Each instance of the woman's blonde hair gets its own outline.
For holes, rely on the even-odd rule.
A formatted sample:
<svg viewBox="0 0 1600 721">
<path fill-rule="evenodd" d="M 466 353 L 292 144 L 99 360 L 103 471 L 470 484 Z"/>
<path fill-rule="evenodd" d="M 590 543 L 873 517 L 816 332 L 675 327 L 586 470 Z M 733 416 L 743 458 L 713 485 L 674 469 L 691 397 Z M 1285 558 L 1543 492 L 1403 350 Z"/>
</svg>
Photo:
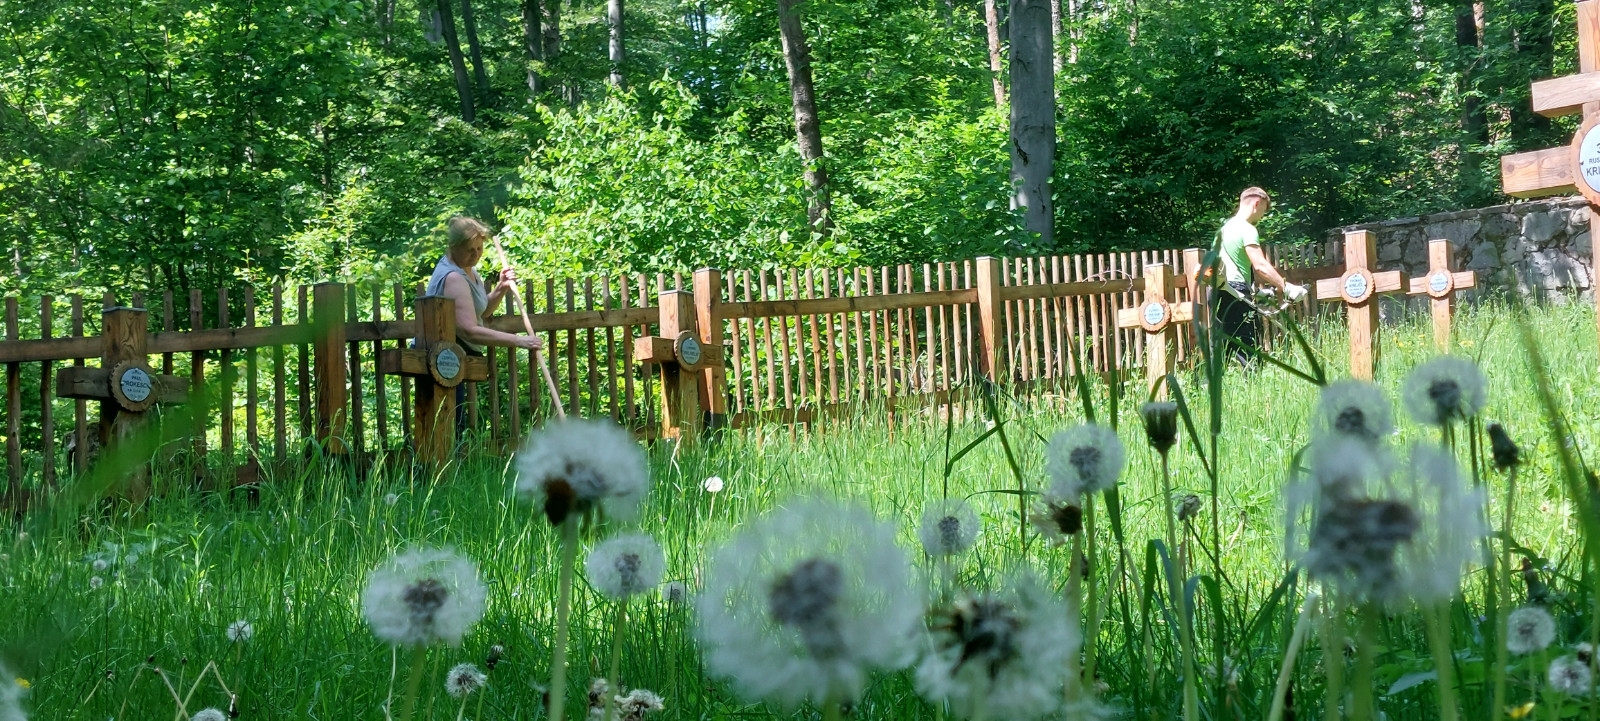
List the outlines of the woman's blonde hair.
<svg viewBox="0 0 1600 721">
<path fill-rule="evenodd" d="M 448 248 L 453 249 L 461 247 L 476 238 L 488 238 L 491 234 L 489 230 L 482 222 L 470 217 L 457 215 L 448 220 Z"/>
</svg>

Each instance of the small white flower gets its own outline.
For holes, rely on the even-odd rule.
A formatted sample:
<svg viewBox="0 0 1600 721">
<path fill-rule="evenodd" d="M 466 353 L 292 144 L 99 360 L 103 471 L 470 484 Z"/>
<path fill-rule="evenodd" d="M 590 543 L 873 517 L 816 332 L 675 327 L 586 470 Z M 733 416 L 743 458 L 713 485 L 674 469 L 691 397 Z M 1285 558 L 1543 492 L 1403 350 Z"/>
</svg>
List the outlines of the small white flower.
<svg viewBox="0 0 1600 721">
<path fill-rule="evenodd" d="M 398 554 L 372 572 L 362 598 L 363 612 L 375 635 L 387 642 L 398 645 L 430 645 L 441 641 L 456 647 L 469 628 L 477 622 L 484 612 L 486 591 L 473 562 L 447 549 L 415 549 Z"/>
<path fill-rule="evenodd" d="M 96 558 L 91 565 L 92 569 L 96 574 L 105 572 L 109 567 L 108 562 L 102 558 Z"/>
<path fill-rule="evenodd" d="M 689 592 L 687 587 L 682 581 L 671 581 L 662 585 L 661 590 L 661 594 L 664 601 L 670 606 L 676 608 L 686 606 L 689 601 Z"/>
<path fill-rule="evenodd" d="M 1328 384 L 1321 392 L 1314 421 L 1314 430 L 1320 434 L 1341 436 L 1375 444 L 1390 436 L 1394 431 L 1393 413 L 1389 402 L 1379 388 L 1371 382 L 1347 379 Z"/>
<path fill-rule="evenodd" d="M 196 713 L 191 717 L 191 721 L 227 721 L 227 715 L 222 711 L 215 708 L 206 708 Z"/>
<path fill-rule="evenodd" d="M 1046 449 L 1046 471 L 1050 481 L 1049 496 L 1055 500 L 1073 501 L 1083 495 L 1114 488 L 1125 465 L 1125 452 L 1122 442 L 1111 429 L 1095 424 L 1082 424 L 1056 433 L 1050 440 Z"/>
<path fill-rule="evenodd" d="M 714 475 L 705 479 L 703 483 L 703 487 L 706 492 L 714 494 L 720 492 L 724 487 L 724 480 L 719 476 Z"/>
<path fill-rule="evenodd" d="M 611 518 L 630 520 L 637 515 L 639 505 L 649 489 L 649 477 L 644 452 L 628 432 L 612 422 L 569 419 L 551 423 L 531 434 L 517 455 L 518 479 L 514 487 L 518 496 L 541 509 L 553 525 L 560 525 L 571 513 L 586 514 L 600 507 Z"/>
<path fill-rule="evenodd" d="M 930 637 L 930 649 L 916 671 L 916 682 L 919 692 L 933 702 L 948 702 L 957 715 L 970 718 L 977 715 L 1025 721 L 1053 714 L 1060 709 L 1070 682 L 1069 661 L 1078 654 L 1079 638 L 1070 611 L 1029 572 L 1013 579 L 1003 593 L 963 598 L 943 612 Z"/>
<path fill-rule="evenodd" d="M 226 636 L 229 641 L 235 643 L 241 643 L 250 640 L 253 636 L 253 628 L 252 624 L 245 620 L 241 619 L 231 623 L 226 630 Z"/>
<path fill-rule="evenodd" d="M 484 686 L 488 677 L 472 663 L 461 663 L 450 669 L 446 677 L 445 688 L 450 695 L 457 698 L 461 698 L 478 690 Z"/>
<path fill-rule="evenodd" d="M 1485 405 L 1485 379 L 1477 364 L 1468 359 L 1454 356 L 1441 356 L 1416 367 L 1404 380 L 1402 386 L 1402 397 L 1408 412 L 1419 422 L 1430 425 L 1441 425 L 1453 420 L 1462 420 L 1476 415 Z"/>
<path fill-rule="evenodd" d="M 952 556 L 962 554 L 973 546 L 981 526 L 979 517 L 969 504 L 963 500 L 952 498 L 931 503 L 924 513 L 918 530 L 919 538 L 926 553 L 934 557 Z"/>
<path fill-rule="evenodd" d="M 700 634 L 708 667 L 717 675 L 730 677 L 745 697 L 774 700 L 791 709 L 808 698 L 817 703 L 847 701 L 859 696 L 872 669 L 896 669 L 909 660 L 922 615 L 921 603 L 911 583 L 911 568 L 905 553 L 896 545 L 894 527 L 853 506 L 823 501 L 800 501 L 746 525 L 712 554 L 706 567 L 705 587 L 697 602 Z"/>
<path fill-rule="evenodd" d="M 1548 680 L 1552 688 L 1560 692 L 1576 696 L 1587 695 L 1592 687 L 1593 674 L 1588 665 L 1574 656 L 1564 656 L 1552 662 L 1548 669 Z"/>
<path fill-rule="evenodd" d="M 91 589 L 100 589 L 103 585 L 103 579 L 99 576 L 92 576 L 89 580 L 89 585 Z"/>
<path fill-rule="evenodd" d="M 664 711 L 664 702 L 660 696 L 651 691 L 643 689 L 633 689 L 627 695 L 614 697 L 616 708 L 617 716 L 620 721 L 642 721 L 648 713 Z"/>
<path fill-rule="evenodd" d="M 1525 606 L 1512 611 L 1507 619 L 1507 637 L 1505 641 L 1508 651 L 1515 654 L 1527 654 L 1543 650 L 1549 647 L 1555 638 L 1555 625 L 1553 617 L 1544 608 L 1537 606 Z"/>
<path fill-rule="evenodd" d="M 665 560 L 661 548 L 650 536 L 643 534 L 627 534 L 612 538 L 600 544 L 588 555 L 585 566 L 590 583 L 603 594 L 614 599 L 622 599 L 650 590 L 659 584 L 665 569 Z"/>
</svg>

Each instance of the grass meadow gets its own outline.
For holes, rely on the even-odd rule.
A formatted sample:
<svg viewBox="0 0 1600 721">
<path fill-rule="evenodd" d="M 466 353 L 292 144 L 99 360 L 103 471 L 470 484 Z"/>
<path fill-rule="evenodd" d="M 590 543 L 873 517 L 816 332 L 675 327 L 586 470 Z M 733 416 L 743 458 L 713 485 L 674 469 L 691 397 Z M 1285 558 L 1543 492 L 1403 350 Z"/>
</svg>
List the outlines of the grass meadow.
<svg viewBox="0 0 1600 721">
<path fill-rule="evenodd" d="M 417 718 L 540 719 L 556 633 L 557 531 L 508 492 L 516 472 L 509 458 L 472 457 L 428 479 L 382 462 L 359 478 L 338 467 L 317 467 L 264 484 L 258 500 L 194 492 L 168 492 L 138 509 L 104 513 L 36 513 L 6 526 L 0 549 L 0 656 L 27 689 L 22 703 L 32 719 L 180 719 L 207 707 L 227 708 L 232 690 L 240 719 L 384 719 L 386 701 L 406 680 L 408 657 L 375 638 L 362 618 L 361 594 L 368 573 L 398 549 L 416 545 L 448 545 L 475 559 L 488 586 L 487 612 L 458 648 L 429 649 Z M 1046 544 L 1018 513 L 1044 485 L 1044 439 L 1084 418 L 1076 388 L 996 401 L 1001 433 L 980 403 L 951 416 L 931 410 L 900 414 L 893 427 L 873 411 L 806 430 L 773 427 L 730 433 L 722 441 L 676 452 L 664 444 L 648 450 L 654 484 L 635 528 L 657 538 L 667 557 L 666 578 L 697 592 L 708 552 L 742 525 L 800 495 L 851 498 L 899 525 L 901 545 L 925 568 L 915 529 L 926 504 L 945 495 L 969 499 L 985 523 L 974 550 L 953 561 L 962 584 L 986 588 L 1019 563 L 1030 563 L 1058 591 L 1069 584 L 1069 548 L 1081 548 L 1088 560 L 1082 615 L 1095 620 L 1093 678 L 1101 716 L 1160 720 L 1185 716 L 1185 686 L 1193 688 L 1198 719 L 1267 719 L 1307 592 L 1315 587 L 1285 562 L 1284 488 L 1297 455 L 1308 442 L 1317 387 L 1280 369 L 1265 366 L 1245 373 L 1229 368 L 1222 394 L 1216 497 L 1187 431 L 1171 454 L 1175 496 L 1197 495 L 1203 510 L 1188 526 L 1186 581 L 1196 610 L 1190 679 L 1157 546 L 1172 499 L 1161 489 L 1160 456 L 1144 442 L 1134 381 L 1114 413 L 1129 461 L 1120 483 L 1122 552 L 1100 502 L 1092 536 L 1063 547 Z M 1557 620 L 1556 648 L 1510 659 L 1496 672 L 1494 614 L 1506 611 L 1497 583 L 1476 563 L 1447 612 L 1457 697 L 1464 718 L 1596 718 L 1593 697 L 1557 694 L 1544 679 L 1546 666 L 1593 632 L 1593 596 L 1582 531 L 1511 312 L 1492 302 L 1458 315 L 1459 353 L 1477 359 L 1489 382 L 1484 420 L 1500 421 L 1523 448 L 1511 533 L 1496 521 L 1495 553 L 1510 538 L 1535 571 L 1506 585 L 1515 606 L 1533 592 Z M 1372 718 L 1434 719 L 1443 713 L 1424 616 L 1403 610 L 1379 614 L 1359 634 L 1308 633 L 1287 673 L 1288 701 L 1276 718 L 1340 718 L 1327 693 L 1329 666 L 1359 665 L 1356 644 L 1371 652 Z M 786 709 L 739 697 L 725 680 L 708 673 L 696 645 L 694 609 L 653 593 L 632 604 L 622 648 L 620 684 L 657 691 L 666 703 L 658 719 L 817 717 L 817 707 Z M 1530 324 L 1546 358 L 1553 394 L 1580 457 L 1594 458 L 1600 405 L 1594 311 L 1582 304 L 1535 309 Z M 580 570 L 573 598 L 568 699 L 579 709 L 590 678 L 605 676 L 613 639 L 611 602 L 596 593 Z M 1424 317 L 1384 328 L 1377 382 L 1396 404 L 1397 446 L 1439 433 L 1409 420 L 1397 401 L 1404 373 L 1435 353 Z M 943 719 L 947 711 L 919 697 L 910 671 L 875 675 L 848 715 L 874 719 Z M 483 665 L 495 644 L 505 648 L 483 691 L 465 705 L 443 692 L 445 670 L 463 661 Z M 1344 338 L 1335 321 L 1309 339 L 1335 378 L 1344 374 Z M 1210 410 L 1203 379 L 1193 370 L 1178 374 L 1202 434 Z M 1503 514 L 1506 478 L 1477 461 L 1494 520 Z M 1102 423 L 1112 416 L 1107 386 L 1097 383 L 1089 396 Z M 1507 677 L 1503 709 L 1492 708 L 1492 679 Z M 254 631 L 246 641 L 230 641 L 228 627 L 243 619 Z M 589 528 L 582 548 L 615 530 Z M 1474 443 L 1457 438 L 1464 466 Z M 704 483 L 713 475 L 724 482 L 715 494 Z"/>
</svg>

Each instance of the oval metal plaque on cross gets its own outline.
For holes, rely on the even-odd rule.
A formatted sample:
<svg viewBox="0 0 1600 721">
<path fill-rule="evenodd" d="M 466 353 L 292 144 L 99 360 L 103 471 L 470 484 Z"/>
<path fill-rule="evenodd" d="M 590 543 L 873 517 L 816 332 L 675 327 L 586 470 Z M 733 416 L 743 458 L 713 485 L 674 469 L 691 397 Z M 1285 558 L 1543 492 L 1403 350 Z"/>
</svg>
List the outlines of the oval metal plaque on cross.
<svg viewBox="0 0 1600 721">
<path fill-rule="evenodd" d="M 460 384 L 464 379 L 463 367 L 466 355 L 464 350 L 458 345 L 454 343 L 445 343 L 434 346 L 429 357 L 429 367 L 430 373 L 438 384 L 445 387 L 453 387 Z"/>
<path fill-rule="evenodd" d="M 1147 332 L 1156 333 L 1164 329 L 1170 319 L 1170 306 L 1160 301 L 1151 301 L 1142 307 L 1140 316 L 1141 324 Z"/>
<path fill-rule="evenodd" d="M 138 412 L 146 410 L 155 403 L 157 387 L 153 372 L 141 362 L 133 361 L 126 361 L 114 367 L 110 380 L 112 394 L 119 406 L 129 411 Z"/>
<path fill-rule="evenodd" d="M 1341 281 L 1341 294 L 1347 303 L 1356 304 L 1366 301 L 1372 295 L 1373 285 L 1373 280 L 1370 274 L 1363 269 L 1357 269 L 1346 274 Z"/>
<path fill-rule="evenodd" d="M 1447 271 L 1441 271 L 1436 272 L 1429 276 L 1427 286 L 1428 294 L 1435 298 L 1442 298 L 1447 296 L 1453 288 L 1454 283 L 1453 274 Z"/>
<path fill-rule="evenodd" d="M 691 370 L 699 370 L 704 359 L 704 350 L 699 340 L 689 331 L 683 331 L 674 342 L 674 347 L 675 354 L 681 366 Z"/>
<path fill-rule="evenodd" d="M 1574 187 L 1592 204 L 1600 204 L 1600 118 L 1583 120 L 1574 136 L 1570 149 Z"/>
</svg>

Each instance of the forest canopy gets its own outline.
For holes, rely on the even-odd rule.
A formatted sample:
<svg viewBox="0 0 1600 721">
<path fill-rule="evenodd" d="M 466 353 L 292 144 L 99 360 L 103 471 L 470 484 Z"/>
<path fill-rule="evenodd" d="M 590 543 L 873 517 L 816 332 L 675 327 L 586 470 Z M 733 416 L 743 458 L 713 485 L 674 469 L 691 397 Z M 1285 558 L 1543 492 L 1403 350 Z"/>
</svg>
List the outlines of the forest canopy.
<svg viewBox="0 0 1600 721">
<path fill-rule="evenodd" d="M 414 280 L 440 251 L 442 221 L 457 212 L 488 218 L 535 273 L 915 262 L 997 253 L 1123 249 L 1206 244 L 1245 186 L 1264 185 L 1278 200 L 1265 237 L 1285 244 L 1316 237 L 1333 225 L 1499 202 L 1497 156 L 1561 143 L 1572 128 L 1529 113 L 1528 81 L 1574 70 L 1573 6 L 1545 0 L 1319 2 L 1066 0 L 1052 3 L 1054 148 L 1048 187 L 1053 203 L 1041 229 L 1013 207 L 1010 48 L 1020 0 L 430 0 L 0 0 L 0 214 L 12 272 L 0 278 L 4 293 L 209 287 L 250 281 Z"/>
</svg>

